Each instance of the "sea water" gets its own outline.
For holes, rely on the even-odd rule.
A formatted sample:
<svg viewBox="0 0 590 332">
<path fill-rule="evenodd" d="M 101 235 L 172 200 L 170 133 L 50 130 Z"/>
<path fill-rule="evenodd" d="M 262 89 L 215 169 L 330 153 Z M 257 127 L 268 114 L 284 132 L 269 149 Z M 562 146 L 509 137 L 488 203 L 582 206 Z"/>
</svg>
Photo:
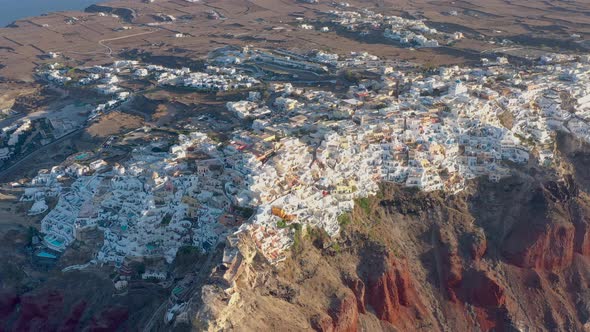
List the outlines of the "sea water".
<svg viewBox="0 0 590 332">
<path fill-rule="evenodd" d="M 0 0 L 0 27 L 3 27 L 18 19 L 21 19 L 33 16 L 38 16 L 45 13 L 60 11 L 80 11 L 94 3 L 101 2 L 101 0 Z"/>
</svg>

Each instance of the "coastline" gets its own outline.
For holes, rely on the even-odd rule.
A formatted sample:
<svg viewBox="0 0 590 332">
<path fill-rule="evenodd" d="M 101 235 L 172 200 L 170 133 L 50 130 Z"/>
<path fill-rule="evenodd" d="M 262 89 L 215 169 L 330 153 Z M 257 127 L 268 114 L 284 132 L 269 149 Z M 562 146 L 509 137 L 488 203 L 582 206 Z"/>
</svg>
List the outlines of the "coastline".
<svg viewBox="0 0 590 332">
<path fill-rule="evenodd" d="M 6 1 L 6 3 L 1 3 L 5 0 L 0 1 L 0 5 L 4 5 L 5 8 L 13 8 L 7 12 L 5 18 L 0 15 L 0 29 L 7 28 L 19 21 L 21 21 L 56 13 L 65 12 L 84 12 L 85 9 L 94 4 L 99 4 L 101 1 L 93 0 L 64 0 L 58 0 L 50 2 L 35 0 L 21 0 L 20 7 L 14 8 L 15 1 Z"/>
</svg>

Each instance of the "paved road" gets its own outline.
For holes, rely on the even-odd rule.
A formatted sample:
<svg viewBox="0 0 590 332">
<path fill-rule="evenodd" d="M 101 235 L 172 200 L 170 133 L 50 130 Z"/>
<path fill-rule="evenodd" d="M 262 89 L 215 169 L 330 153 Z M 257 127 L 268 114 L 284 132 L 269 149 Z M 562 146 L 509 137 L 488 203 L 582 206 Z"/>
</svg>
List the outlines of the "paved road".
<svg viewBox="0 0 590 332">
<path fill-rule="evenodd" d="M 26 114 L 24 113 L 18 113 L 18 114 L 10 116 L 1 120 L 0 121 L 0 128 L 6 127 L 11 125 L 16 121 L 26 116 Z"/>
<path fill-rule="evenodd" d="M 98 52 L 100 51 L 92 52 L 88 52 L 66 51 L 60 51 L 63 53 L 68 53 L 84 55 L 104 54 L 111 58 L 113 52 L 112 48 L 105 44 L 104 45 L 105 42 L 119 40 L 133 37 L 153 33 L 160 30 L 158 29 L 156 30 L 144 31 L 144 32 L 127 35 L 118 37 L 99 40 L 98 43 L 101 47 L 105 48 L 105 52 Z"/>
<path fill-rule="evenodd" d="M 149 31 L 123 36 L 113 38 L 105 39 L 98 41 L 98 44 L 105 48 L 106 50 L 105 54 L 110 57 L 112 57 L 112 48 L 105 44 L 103 43 L 105 42 L 119 40 L 133 37 L 153 33 L 159 30 L 152 30 L 150 31 Z"/>
<path fill-rule="evenodd" d="M 502 47 L 485 50 L 481 51 L 480 54 L 500 53 L 503 53 L 511 51 L 523 49 L 524 48 L 519 46 L 517 47 Z"/>
</svg>

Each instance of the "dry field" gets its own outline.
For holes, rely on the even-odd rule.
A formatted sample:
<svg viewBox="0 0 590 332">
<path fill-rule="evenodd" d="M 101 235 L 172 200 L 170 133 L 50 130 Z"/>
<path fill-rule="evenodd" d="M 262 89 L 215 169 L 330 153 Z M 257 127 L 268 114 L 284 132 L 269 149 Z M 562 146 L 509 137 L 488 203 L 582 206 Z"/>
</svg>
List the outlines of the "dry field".
<svg viewBox="0 0 590 332">
<path fill-rule="evenodd" d="M 112 7 L 133 8 L 138 15 L 132 23 L 108 16 L 100 16 L 95 13 L 63 12 L 17 21 L 15 27 L 0 29 L 0 77 L 6 81 L 33 81 L 32 72 L 37 64 L 56 61 L 41 57 L 47 51 L 61 52 L 74 65 L 112 62 L 112 57 L 122 50 L 139 49 L 158 55 L 173 55 L 192 58 L 203 57 L 209 50 L 225 45 L 238 45 L 251 44 L 263 47 L 318 48 L 340 53 L 363 50 L 386 57 L 445 64 L 463 62 L 462 50 L 482 51 L 491 48 L 489 44 L 471 38 L 456 45 L 456 50 L 438 49 L 412 51 L 378 43 L 367 43 L 338 35 L 334 32 L 326 33 L 299 30 L 294 23 L 293 13 L 299 13 L 312 20 L 332 8 L 327 1 L 312 5 L 290 0 L 227 0 L 192 3 L 181 0 L 159 0 L 152 3 L 124 0 L 107 3 Z M 550 40 L 560 40 L 560 46 L 570 48 L 578 44 L 567 41 L 571 34 L 579 34 L 582 40 L 590 37 L 590 1 L 497 0 L 442 1 L 420 0 L 379 0 L 375 1 L 351 1 L 355 8 L 372 8 L 380 12 L 424 18 L 441 29 L 460 30 L 469 37 L 480 36 L 514 38 L 526 45 L 551 44 Z M 159 14 L 173 15 L 178 20 L 147 26 L 158 22 L 155 16 Z M 214 10 L 224 16 L 225 20 L 212 20 L 207 17 L 209 10 Z M 73 16 L 79 19 L 75 24 L 66 24 L 65 20 Z M 173 38 L 176 33 L 186 33 L 186 38 Z M 448 15 L 449 11 L 457 11 L 457 16 Z M 117 29 L 124 26 L 132 27 L 128 30 Z M 283 27 L 279 32 L 271 28 Z"/>
<path fill-rule="evenodd" d="M 119 112 L 112 112 L 100 118 L 98 122 L 92 124 L 86 131 L 94 138 L 102 138 L 121 133 L 125 131 L 135 129 L 143 125 L 143 121 L 140 117 Z"/>
</svg>

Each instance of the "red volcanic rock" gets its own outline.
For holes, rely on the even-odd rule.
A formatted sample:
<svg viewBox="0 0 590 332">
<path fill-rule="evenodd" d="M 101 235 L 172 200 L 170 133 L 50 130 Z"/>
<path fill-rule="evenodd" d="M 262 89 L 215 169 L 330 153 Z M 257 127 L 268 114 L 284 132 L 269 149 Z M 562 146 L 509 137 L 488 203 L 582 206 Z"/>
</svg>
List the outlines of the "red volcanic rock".
<svg viewBox="0 0 590 332">
<path fill-rule="evenodd" d="M 503 311 L 497 310 L 491 310 L 478 307 L 473 307 L 473 309 L 478 326 L 478 330 L 482 331 L 497 332 L 505 331 L 508 329 L 504 326 L 504 322 L 508 320 L 507 319 Z"/>
<path fill-rule="evenodd" d="M 59 330 L 62 332 L 73 331 L 77 331 L 77 327 L 82 317 L 87 306 L 87 304 L 84 300 L 75 305 Z"/>
<path fill-rule="evenodd" d="M 352 290 L 356 298 L 358 310 L 361 313 L 366 313 L 365 298 L 365 285 L 363 281 L 357 277 L 353 279 L 348 281 L 348 285 L 351 290 Z"/>
<path fill-rule="evenodd" d="M 454 290 L 460 286 L 463 279 L 462 272 L 462 268 L 461 261 L 458 255 L 451 253 L 447 253 L 443 251 L 443 256 L 448 260 L 443 263 L 442 270 L 443 278 L 445 287 L 450 300 L 454 302 L 457 300 L 456 295 Z"/>
<path fill-rule="evenodd" d="M 574 224 L 575 228 L 574 243 L 574 248 L 575 252 L 579 253 L 585 256 L 590 256 L 590 224 L 585 220 L 583 221 L 579 221 Z"/>
<path fill-rule="evenodd" d="M 336 299 L 332 307 L 329 311 L 329 316 L 324 314 L 316 316 L 312 319 L 312 327 L 318 331 L 327 332 L 356 332 L 358 329 L 359 314 L 358 309 L 357 298 L 352 293 L 348 293 L 342 298 Z"/>
<path fill-rule="evenodd" d="M 367 294 L 367 300 L 374 310 L 377 317 L 398 327 L 405 328 L 412 328 L 416 326 L 416 320 L 421 319 L 424 315 L 424 307 L 412 283 L 406 263 L 398 260 L 391 256 L 387 258 L 387 264 L 383 273 L 375 278 L 370 279 Z"/>
<path fill-rule="evenodd" d="M 474 270 L 464 270 L 463 260 L 468 260 L 478 261 L 485 253 L 487 249 L 487 242 L 484 234 L 470 233 L 460 235 L 463 248 L 468 250 L 471 257 L 460 257 L 459 245 L 454 232 L 440 228 L 435 230 L 436 241 L 435 253 L 440 271 L 440 278 L 446 289 L 449 299 L 452 303 L 448 310 L 456 313 L 457 319 L 466 322 L 462 329 L 472 330 L 477 329 L 485 331 L 502 330 L 505 326 L 505 292 L 501 285 L 493 278 L 482 271 Z M 472 319 L 468 317 L 466 305 L 470 305 L 476 318 L 476 324 L 474 327 Z"/>
<path fill-rule="evenodd" d="M 26 295 L 21 298 L 20 316 L 16 324 L 16 330 L 21 331 L 42 331 L 53 330 L 52 322 L 53 318 L 57 316 L 63 305 L 63 297 L 58 291 L 50 291 L 45 293 L 32 295 Z"/>
<path fill-rule="evenodd" d="M 506 319 L 505 314 L 505 291 L 496 280 L 483 272 L 479 271 L 472 271 L 465 274 L 464 282 L 459 290 L 457 290 L 458 296 L 461 302 L 472 305 L 479 328 L 484 331 L 501 331 L 505 329 L 505 323 Z"/>
<path fill-rule="evenodd" d="M 524 221 L 515 227 L 504 242 L 503 255 L 510 263 L 520 267 L 556 271 L 560 271 L 570 266 L 572 262 L 574 249 L 574 237 L 575 229 L 573 224 L 569 223 L 550 224 L 540 225 L 531 225 Z"/>
<path fill-rule="evenodd" d="M 113 331 L 118 329 L 127 321 L 128 317 L 128 309 L 121 307 L 113 307 L 115 308 L 110 308 L 103 311 L 96 317 L 93 318 L 89 326 L 84 331 L 91 331 L 95 332 L 102 331 Z"/>
<path fill-rule="evenodd" d="M 20 298 L 16 293 L 11 291 L 6 290 L 0 292 L 0 319 L 8 316 L 12 314 L 16 308 L 17 304 L 20 302 Z"/>
<path fill-rule="evenodd" d="M 334 332 L 334 326 L 333 321 L 331 317 L 327 315 L 323 315 L 321 316 L 315 316 L 312 320 L 312 326 L 316 331 L 325 332 Z"/>
<path fill-rule="evenodd" d="M 496 308 L 505 304 L 505 296 L 503 288 L 499 285 L 497 281 L 483 272 L 479 271 L 471 271 L 465 275 L 464 281 L 459 291 L 458 290 L 461 301 L 467 303 L 480 307 Z"/>
<path fill-rule="evenodd" d="M 440 229 L 438 229 L 436 234 L 438 239 L 438 259 L 440 262 L 440 276 L 442 279 L 446 289 L 448 297 L 453 302 L 457 302 L 457 298 L 455 291 L 460 285 L 463 279 L 462 272 L 462 261 L 458 253 L 458 245 L 455 239 L 451 234 Z"/>
<path fill-rule="evenodd" d="M 469 246 L 471 257 L 474 261 L 478 261 L 482 258 L 485 253 L 487 249 L 487 243 L 486 239 L 484 235 L 479 236 L 476 234 L 470 234 L 469 239 Z"/>
<path fill-rule="evenodd" d="M 340 300 L 338 305 L 330 311 L 331 316 L 333 320 L 334 332 L 356 332 L 358 329 L 358 321 L 359 317 L 357 301 L 356 297 L 352 294 L 348 293 L 344 298 Z"/>
</svg>

